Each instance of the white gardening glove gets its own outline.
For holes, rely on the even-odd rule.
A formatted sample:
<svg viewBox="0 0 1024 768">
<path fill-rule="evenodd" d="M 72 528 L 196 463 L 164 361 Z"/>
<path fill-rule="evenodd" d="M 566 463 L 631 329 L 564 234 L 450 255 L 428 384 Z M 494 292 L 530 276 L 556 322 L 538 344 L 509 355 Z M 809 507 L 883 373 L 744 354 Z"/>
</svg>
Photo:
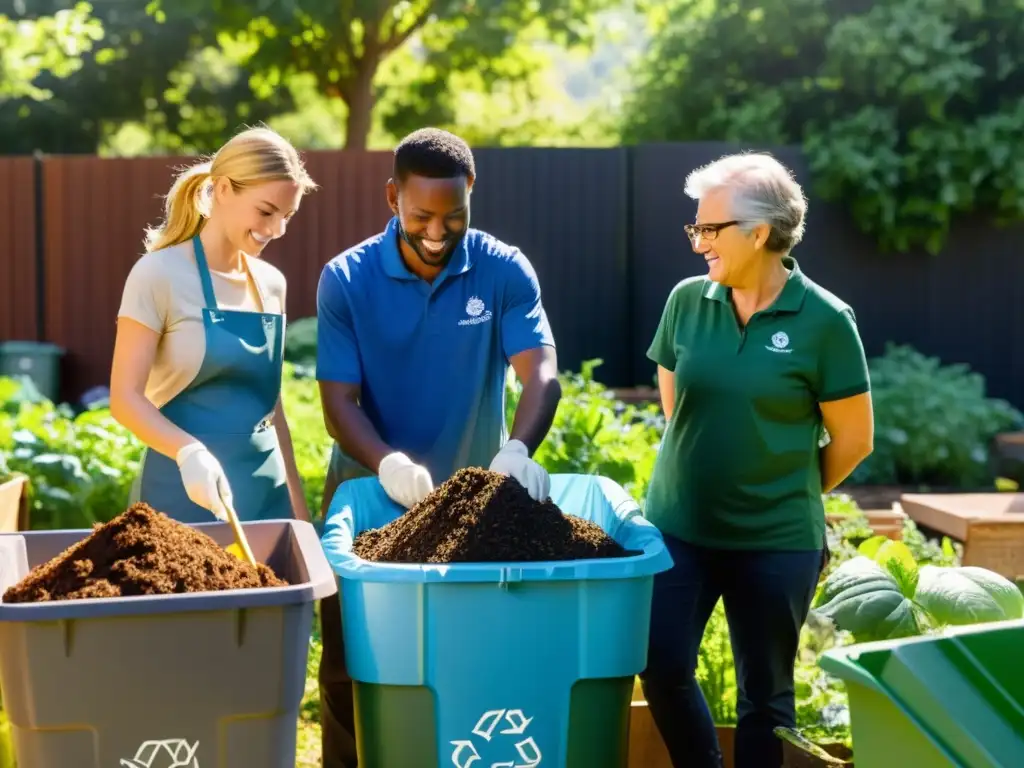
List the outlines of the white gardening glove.
<svg viewBox="0 0 1024 768">
<path fill-rule="evenodd" d="M 496 454 L 489 467 L 491 471 L 508 475 L 516 479 L 523 485 L 534 500 L 543 501 L 549 497 L 550 489 L 550 477 L 547 471 L 539 464 L 529 457 L 529 452 L 525 444 L 519 440 L 512 439 Z"/>
<path fill-rule="evenodd" d="M 229 517 L 222 498 L 231 503 L 233 499 L 228 480 L 219 462 L 202 443 L 192 442 L 181 449 L 178 453 L 176 459 L 184 486 L 188 496 L 194 503 L 210 511 L 217 518 L 226 522 Z M 173 509 L 166 512 L 173 517 Z"/>
<path fill-rule="evenodd" d="M 424 467 L 415 463 L 406 455 L 400 452 L 395 452 L 386 456 L 379 465 L 378 478 L 385 492 L 392 500 L 408 509 L 418 503 L 434 489 L 432 479 L 428 470 Z"/>
</svg>

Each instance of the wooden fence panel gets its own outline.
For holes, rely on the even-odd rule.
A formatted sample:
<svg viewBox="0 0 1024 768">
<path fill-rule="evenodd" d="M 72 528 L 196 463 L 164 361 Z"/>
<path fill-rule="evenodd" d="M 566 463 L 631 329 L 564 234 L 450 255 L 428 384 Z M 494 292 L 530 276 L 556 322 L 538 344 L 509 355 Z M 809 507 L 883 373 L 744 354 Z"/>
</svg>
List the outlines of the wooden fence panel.
<svg viewBox="0 0 1024 768">
<path fill-rule="evenodd" d="M 557 343 L 559 367 L 577 371 L 583 361 L 600 357 L 604 362 L 595 374 L 608 384 L 623 386 L 631 385 L 630 356 L 631 342 L 626 184 L 628 176 L 627 149 L 498 148 L 475 150 L 478 179 L 473 192 L 472 224 L 521 249 L 535 268 L 542 291 L 542 298 Z"/>
<path fill-rule="evenodd" d="M 46 231 L 44 313 L 47 339 L 67 349 L 62 371 L 64 397 L 77 397 L 87 388 L 108 383 L 116 320 L 124 280 L 135 260 L 142 254 L 144 228 L 160 219 L 163 196 L 170 187 L 175 165 L 188 161 L 184 158 L 157 157 L 104 159 L 89 156 L 47 157 L 42 162 L 43 204 L 41 213 Z"/>
<path fill-rule="evenodd" d="M 39 305 L 38 301 L 39 277 L 37 273 L 36 187 L 34 158 L 0 158 L 0 285 L 2 300 L 0 304 L 0 341 L 13 340 L 37 340 L 40 333 L 38 326 Z"/>
<path fill-rule="evenodd" d="M 557 340 L 562 368 L 574 368 L 592 356 L 606 359 L 598 377 L 613 385 L 650 384 L 655 370 L 644 355 L 670 288 L 680 279 L 705 269 L 682 235 L 682 224 L 693 219 L 696 205 L 682 194 L 682 181 L 690 169 L 738 148 L 727 144 L 667 145 L 595 150 L 521 148 L 476 150 L 479 176 L 473 196 L 473 224 L 521 247 L 536 267 Z M 42 338 L 65 347 L 63 397 L 76 400 L 85 389 L 107 382 L 123 279 L 142 250 L 143 228 L 158 221 L 175 170 L 195 158 L 165 157 L 102 159 L 90 156 L 0 159 L 0 338 Z M 949 363 L 966 362 L 986 377 L 990 392 L 1024 406 L 1024 265 L 1018 244 L 1024 227 L 997 229 L 975 219 L 957 222 L 946 251 L 938 256 L 880 254 L 869 237 L 857 233 L 843 208 L 816 200 L 801 153 L 792 147 L 775 151 L 794 170 L 811 198 L 807 234 L 795 254 L 807 274 L 854 306 L 869 355 L 880 354 L 889 340 L 910 344 Z M 383 189 L 391 171 L 391 152 L 306 152 L 308 168 L 321 188 L 307 197 L 285 240 L 272 244 L 264 255 L 287 276 L 289 319 L 315 315 L 316 286 L 323 264 L 342 250 L 381 230 L 390 216 Z M 43 256 L 37 260 L 37 226 L 42 226 Z"/>
</svg>

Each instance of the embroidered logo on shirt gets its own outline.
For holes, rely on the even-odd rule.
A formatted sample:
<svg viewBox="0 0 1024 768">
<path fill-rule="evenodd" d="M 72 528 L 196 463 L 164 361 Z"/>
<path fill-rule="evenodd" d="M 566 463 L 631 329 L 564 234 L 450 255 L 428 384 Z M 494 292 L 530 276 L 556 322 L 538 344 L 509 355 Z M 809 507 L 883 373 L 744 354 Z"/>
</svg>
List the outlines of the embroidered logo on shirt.
<svg viewBox="0 0 1024 768">
<path fill-rule="evenodd" d="M 492 315 L 491 310 L 486 310 L 484 302 L 478 296 L 473 296 L 468 300 L 465 310 L 468 317 L 461 320 L 457 323 L 461 326 L 474 325 L 486 322 L 491 319 Z"/>
<path fill-rule="evenodd" d="M 771 340 L 772 346 L 766 346 L 765 348 L 770 351 L 776 353 L 791 353 L 792 349 L 788 348 L 789 342 L 789 337 L 785 332 L 779 331 L 772 335 Z"/>
</svg>

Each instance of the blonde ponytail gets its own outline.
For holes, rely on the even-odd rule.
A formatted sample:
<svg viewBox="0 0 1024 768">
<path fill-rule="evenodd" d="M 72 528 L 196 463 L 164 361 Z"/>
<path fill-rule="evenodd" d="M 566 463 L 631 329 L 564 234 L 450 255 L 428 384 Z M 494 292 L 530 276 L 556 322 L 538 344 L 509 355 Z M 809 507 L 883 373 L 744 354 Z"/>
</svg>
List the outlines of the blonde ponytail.
<svg viewBox="0 0 1024 768">
<path fill-rule="evenodd" d="M 214 180 L 227 179 L 235 192 L 261 184 L 274 181 L 289 180 L 299 185 L 304 193 L 318 187 L 306 171 L 298 154 L 292 145 L 277 133 L 264 127 L 246 129 L 233 137 L 209 160 L 186 169 L 177 177 L 166 198 L 164 223 L 158 227 L 147 229 L 145 239 L 146 252 L 152 252 L 187 241 L 201 232 L 209 216 L 214 214 L 211 199 L 201 197 L 200 193 Z"/>
<path fill-rule="evenodd" d="M 161 226 L 147 229 L 145 239 L 146 252 L 152 252 L 187 241 L 201 232 L 205 221 L 206 206 L 199 198 L 200 193 L 211 178 L 211 162 L 203 162 L 185 169 L 176 179 L 165 199 L 165 220 Z"/>
</svg>

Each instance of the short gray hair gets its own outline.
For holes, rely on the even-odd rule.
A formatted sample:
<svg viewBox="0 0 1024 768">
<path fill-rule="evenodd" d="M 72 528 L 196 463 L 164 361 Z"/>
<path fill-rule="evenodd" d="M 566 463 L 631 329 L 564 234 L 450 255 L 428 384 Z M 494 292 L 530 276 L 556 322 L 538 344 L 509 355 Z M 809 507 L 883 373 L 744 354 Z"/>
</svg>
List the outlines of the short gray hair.
<svg viewBox="0 0 1024 768">
<path fill-rule="evenodd" d="M 723 157 L 691 172 L 686 178 L 684 190 L 689 197 L 699 200 L 711 190 L 724 188 L 729 190 L 733 214 L 742 224 L 742 229 L 748 233 L 758 224 L 768 224 L 772 228 L 764 247 L 771 252 L 786 253 L 799 243 L 803 236 L 807 202 L 802 190 L 790 170 L 768 153 L 742 153 Z"/>
</svg>

